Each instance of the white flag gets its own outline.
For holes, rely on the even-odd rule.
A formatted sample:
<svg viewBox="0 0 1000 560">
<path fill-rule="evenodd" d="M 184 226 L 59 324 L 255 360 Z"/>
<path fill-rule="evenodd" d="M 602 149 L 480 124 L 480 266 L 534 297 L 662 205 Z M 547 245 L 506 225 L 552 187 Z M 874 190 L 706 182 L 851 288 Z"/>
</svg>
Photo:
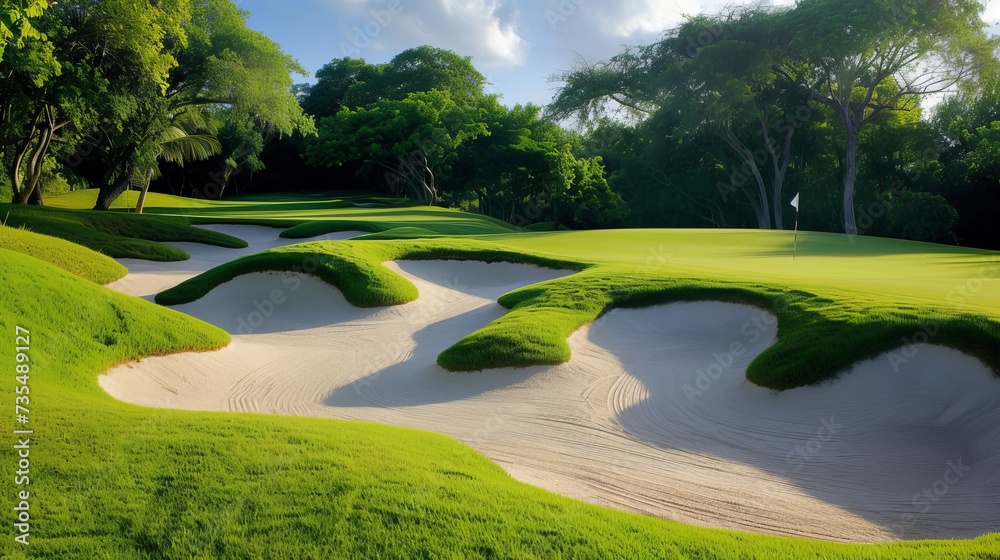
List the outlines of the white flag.
<svg viewBox="0 0 1000 560">
<path fill-rule="evenodd" d="M 792 199 L 791 204 L 794 208 L 795 207 L 797 211 L 799 208 L 799 193 L 797 193 L 795 197 Z"/>
</svg>

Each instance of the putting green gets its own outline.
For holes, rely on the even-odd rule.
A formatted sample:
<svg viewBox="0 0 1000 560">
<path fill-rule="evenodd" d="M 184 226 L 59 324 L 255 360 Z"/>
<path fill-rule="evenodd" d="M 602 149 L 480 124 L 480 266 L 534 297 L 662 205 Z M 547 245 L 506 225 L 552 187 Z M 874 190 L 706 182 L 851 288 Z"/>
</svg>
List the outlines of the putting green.
<svg viewBox="0 0 1000 560">
<path fill-rule="evenodd" d="M 491 241 L 559 258 L 572 258 L 622 266 L 636 273 L 664 271 L 690 277 L 708 276 L 745 281 L 766 281 L 800 289 L 856 291 L 887 302 L 902 300 L 950 310 L 973 310 L 1000 318 L 1000 252 L 884 238 L 809 232 L 799 232 L 796 259 L 792 259 L 793 233 L 788 231 L 694 229 L 690 230 L 618 230 L 530 233 L 489 237 Z"/>
</svg>

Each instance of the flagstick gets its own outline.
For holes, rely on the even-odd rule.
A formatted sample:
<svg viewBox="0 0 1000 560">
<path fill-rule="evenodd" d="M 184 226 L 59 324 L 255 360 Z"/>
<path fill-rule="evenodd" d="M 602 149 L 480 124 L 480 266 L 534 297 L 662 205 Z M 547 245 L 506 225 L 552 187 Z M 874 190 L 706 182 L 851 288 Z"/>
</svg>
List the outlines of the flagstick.
<svg viewBox="0 0 1000 560">
<path fill-rule="evenodd" d="M 797 236 L 798 216 L 799 212 L 796 206 L 796 213 L 795 226 L 793 238 L 793 261 L 795 260 L 797 247 Z"/>
</svg>

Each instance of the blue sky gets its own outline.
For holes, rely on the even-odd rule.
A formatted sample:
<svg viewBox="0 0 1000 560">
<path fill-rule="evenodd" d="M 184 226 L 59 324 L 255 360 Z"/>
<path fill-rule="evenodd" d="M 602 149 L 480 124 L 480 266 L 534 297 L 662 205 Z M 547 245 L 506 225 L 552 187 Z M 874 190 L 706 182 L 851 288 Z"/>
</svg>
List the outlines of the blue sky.
<svg viewBox="0 0 1000 560">
<path fill-rule="evenodd" d="M 332 59 L 350 56 L 374 63 L 386 62 L 402 50 L 426 44 L 451 50 L 470 57 L 507 104 L 532 102 L 539 105 L 549 102 L 557 85 L 547 80 L 554 73 L 571 68 L 577 59 L 601 60 L 620 52 L 623 45 L 647 44 L 656 40 L 661 32 L 676 25 L 685 14 L 714 13 L 731 2 L 684 0 L 291 0 L 235 0 L 239 6 L 252 12 L 248 26 L 267 34 L 304 65 L 311 75 L 295 81 L 312 81 L 312 74 Z M 990 22 L 1000 21 L 1000 0 L 989 1 L 983 18 Z M 792 0 L 774 0 L 775 5 L 791 4 Z"/>
</svg>

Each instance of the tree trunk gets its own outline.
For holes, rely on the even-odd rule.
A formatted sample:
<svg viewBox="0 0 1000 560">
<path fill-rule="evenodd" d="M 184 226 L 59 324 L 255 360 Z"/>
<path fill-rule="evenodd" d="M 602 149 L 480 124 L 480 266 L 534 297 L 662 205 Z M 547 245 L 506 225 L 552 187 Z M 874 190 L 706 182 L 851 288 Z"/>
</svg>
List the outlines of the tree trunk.
<svg viewBox="0 0 1000 560">
<path fill-rule="evenodd" d="M 151 178 L 147 175 L 144 185 L 141 190 L 138 197 L 137 202 L 135 209 L 135 214 L 142 214 L 147 193 L 151 183 Z"/>
<path fill-rule="evenodd" d="M 31 204 L 42 205 L 42 199 L 40 191 L 41 180 L 43 175 L 44 161 L 56 132 L 62 126 L 55 122 L 55 110 L 47 105 L 40 114 L 45 117 L 44 124 L 39 130 L 37 124 L 33 126 L 31 134 L 20 146 L 10 173 L 14 196 L 12 202 L 18 204 Z M 36 143 L 35 134 L 39 134 Z"/>
<path fill-rule="evenodd" d="M 126 174 L 123 178 L 118 179 L 112 183 L 107 181 L 100 188 L 97 201 L 93 209 L 96 210 L 109 210 L 111 205 L 127 188 L 129 182 Z"/>
<path fill-rule="evenodd" d="M 36 186 L 31 192 L 31 194 L 28 200 L 28 204 L 40 206 L 44 206 L 40 184 Z"/>
<path fill-rule="evenodd" d="M 856 222 L 854 201 L 856 177 L 856 161 L 858 137 L 858 128 L 851 118 L 847 117 L 845 121 L 847 133 L 846 142 L 843 207 L 845 233 L 849 235 L 857 235 L 858 231 Z"/>
<path fill-rule="evenodd" d="M 727 128 L 720 135 L 723 139 L 750 170 L 755 180 L 757 187 L 756 193 L 746 188 L 741 189 L 747 196 L 756 215 L 759 229 L 771 229 L 771 217 L 768 209 L 767 190 L 752 152 L 744 146 L 731 130 Z"/>
<path fill-rule="evenodd" d="M 438 200 L 438 193 L 435 184 L 435 175 L 428 165 L 427 159 L 425 155 L 423 162 L 424 170 L 428 179 L 424 183 L 429 195 L 429 205 L 432 206 L 436 205 Z"/>
<path fill-rule="evenodd" d="M 783 182 L 787 172 L 791 156 L 791 141 L 796 127 L 789 127 L 783 139 L 780 154 L 775 150 L 767 133 L 768 129 L 766 118 L 761 120 L 762 130 L 764 134 L 765 143 L 772 161 L 772 169 L 773 177 L 771 197 L 773 217 L 775 228 L 780 230 L 784 229 L 783 224 L 783 214 L 784 206 L 782 194 Z"/>
<path fill-rule="evenodd" d="M 551 202 L 553 214 L 554 230 L 558 230 L 560 223 L 560 212 L 561 208 L 559 204 L 559 198 L 554 188 L 549 188 L 549 194 Z"/>
</svg>

